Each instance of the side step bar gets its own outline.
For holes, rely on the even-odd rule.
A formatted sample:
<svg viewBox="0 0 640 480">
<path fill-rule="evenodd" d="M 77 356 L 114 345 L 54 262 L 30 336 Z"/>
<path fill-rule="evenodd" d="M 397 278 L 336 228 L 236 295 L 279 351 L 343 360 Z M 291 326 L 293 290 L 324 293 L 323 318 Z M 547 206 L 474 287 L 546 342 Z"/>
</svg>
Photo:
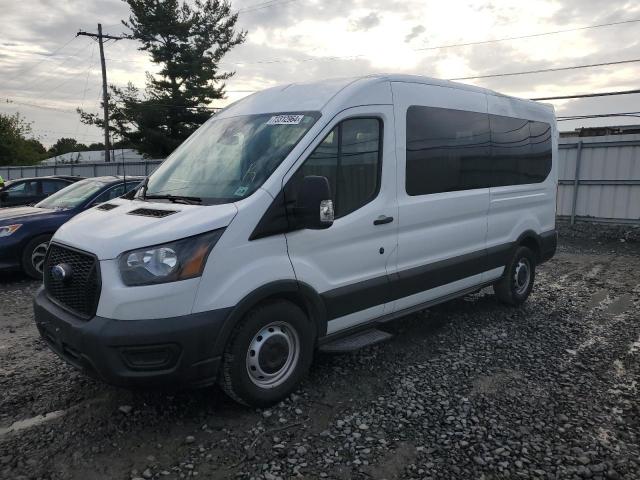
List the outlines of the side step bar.
<svg viewBox="0 0 640 480">
<path fill-rule="evenodd" d="M 320 346 L 319 351 L 326 353 L 331 353 L 335 354 L 352 352 L 365 347 L 377 344 L 392 338 L 392 334 L 373 328 L 345 337 L 340 338 Z"/>
</svg>

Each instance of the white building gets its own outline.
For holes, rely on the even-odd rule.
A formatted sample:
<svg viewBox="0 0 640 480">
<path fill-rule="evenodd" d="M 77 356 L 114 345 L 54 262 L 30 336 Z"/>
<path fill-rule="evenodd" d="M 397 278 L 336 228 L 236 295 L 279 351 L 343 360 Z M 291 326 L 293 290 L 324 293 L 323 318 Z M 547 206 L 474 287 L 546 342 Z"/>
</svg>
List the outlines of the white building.
<svg viewBox="0 0 640 480">
<path fill-rule="evenodd" d="M 97 150 L 95 151 L 89 151 L 71 152 L 46 159 L 40 163 L 43 165 L 65 164 L 72 163 L 100 163 L 105 161 L 105 154 L 104 150 Z M 133 149 L 113 149 L 111 152 L 111 161 L 122 163 L 123 162 L 141 162 L 147 160 L 140 153 Z"/>
</svg>

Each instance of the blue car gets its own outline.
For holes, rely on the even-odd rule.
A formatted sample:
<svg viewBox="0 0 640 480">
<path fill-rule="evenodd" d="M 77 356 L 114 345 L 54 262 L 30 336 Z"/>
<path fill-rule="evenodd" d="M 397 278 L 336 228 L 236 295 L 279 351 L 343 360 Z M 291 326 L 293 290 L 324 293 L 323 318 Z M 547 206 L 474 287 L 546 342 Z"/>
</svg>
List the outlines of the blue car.
<svg viewBox="0 0 640 480">
<path fill-rule="evenodd" d="M 49 241 L 57 229 L 71 218 L 91 207 L 121 196 L 137 187 L 143 179 L 142 177 L 128 177 L 106 176 L 82 180 L 64 188 L 33 206 L 8 208 L 0 209 L 0 271 L 22 270 L 28 275 L 36 279 L 42 279 L 42 268 Z"/>
</svg>

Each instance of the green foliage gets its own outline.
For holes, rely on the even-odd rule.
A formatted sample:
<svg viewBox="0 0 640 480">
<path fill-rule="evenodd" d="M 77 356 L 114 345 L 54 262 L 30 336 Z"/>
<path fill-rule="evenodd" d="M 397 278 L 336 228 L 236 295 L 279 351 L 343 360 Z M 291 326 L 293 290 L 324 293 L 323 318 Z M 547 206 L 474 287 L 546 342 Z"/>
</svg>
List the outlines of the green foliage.
<svg viewBox="0 0 640 480">
<path fill-rule="evenodd" d="M 58 139 L 56 143 L 48 150 L 49 156 L 56 156 L 71 152 L 86 151 L 90 149 L 85 144 L 79 143 L 75 139 L 71 138 L 67 138 L 63 137 L 63 138 Z"/>
<path fill-rule="evenodd" d="M 35 164 L 46 158 L 46 150 L 42 144 L 36 139 L 27 137 L 31 135 L 31 124 L 25 121 L 23 117 L 18 113 L 11 115 L 0 114 L 0 165 L 30 165 Z"/>
<path fill-rule="evenodd" d="M 155 76 L 147 73 L 146 87 L 143 95 L 132 83 L 123 88 L 111 85 L 109 98 L 110 116 L 111 133 L 149 157 L 165 157 L 210 117 L 211 111 L 205 107 L 214 100 L 224 98 L 225 82 L 235 72 L 220 72 L 219 63 L 225 54 L 235 46 L 244 42 L 247 32 L 236 32 L 237 13 L 232 13 L 230 4 L 225 0 L 123 0 L 130 6 L 131 14 L 128 20 L 122 22 L 131 31 L 130 38 L 138 40 L 142 45 L 138 48 L 149 53 L 152 61 L 161 67 Z M 79 111 L 82 122 L 104 127 L 100 115 Z"/>
</svg>

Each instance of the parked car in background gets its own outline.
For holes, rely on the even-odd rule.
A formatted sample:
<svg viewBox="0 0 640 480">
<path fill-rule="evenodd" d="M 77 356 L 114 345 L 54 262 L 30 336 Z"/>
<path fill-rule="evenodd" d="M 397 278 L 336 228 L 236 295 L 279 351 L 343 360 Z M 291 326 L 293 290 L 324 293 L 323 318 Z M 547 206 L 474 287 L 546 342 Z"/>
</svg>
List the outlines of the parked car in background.
<svg viewBox="0 0 640 480">
<path fill-rule="evenodd" d="M 60 226 L 79 213 L 92 207 L 121 196 L 135 188 L 141 183 L 143 177 L 124 177 L 109 176 L 84 179 L 71 184 L 33 206 L 14 207 L 0 210 L 0 270 L 22 270 L 30 276 L 37 279 L 42 278 L 42 267 L 50 238 Z"/>
<path fill-rule="evenodd" d="M 5 186 L 0 189 L 0 207 L 8 207 L 33 204 L 38 202 L 66 187 L 84 178 L 85 177 L 63 176 L 47 176 L 45 177 L 24 178 L 5 182 Z"/>
</svg>

